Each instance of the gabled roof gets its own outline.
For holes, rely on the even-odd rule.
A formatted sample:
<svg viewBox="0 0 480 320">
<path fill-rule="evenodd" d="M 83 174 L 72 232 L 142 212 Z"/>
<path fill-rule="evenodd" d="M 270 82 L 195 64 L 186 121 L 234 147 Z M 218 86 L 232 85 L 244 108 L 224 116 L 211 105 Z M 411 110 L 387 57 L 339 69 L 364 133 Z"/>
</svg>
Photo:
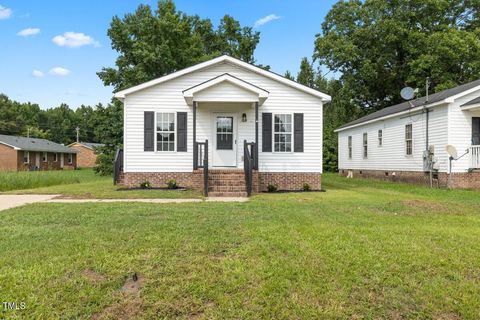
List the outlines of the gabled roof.
<svg viewBox="0 0 480 320">
<path fill-rule="evenodd" d="M 93 150 L 94 148 L 101 147 L 105 146 L 105 144 L 98 143 L 84 142 L 74 142 L 68 145 L 68 147 L 69 147 L 75 144 L 79 144 L 84 146 L 88 148 Z"/>
<path fill-rule="evenodd" d="M 0 143 L 14 148 L 18 150 L 32 151 L 47 152 L 70 153 L 77 153 L 76 150 L 54 142 L 45 139 L 22 137 L 18 136 L 4 135 L 0 135 Z"/>
<path fill-rule="evenodd" d="M 480 96 L 476 98 L 465 103 L 466 104 L 461 105 L 462 108 L 467 109 L 473 107 L 480 107 Z"/>
<path fill-rule="evenodd" d="M 202 69 L 210 67 L 216 64 L 227 62 L 264 76 L 292 87 L 312 95 L 321 99 L 326 102 L 331 101 L 331 97 L 328 95 L 321 92 L 288 79 L 270 71 L 266 70 L 232 57 L 225 55 L 218 57 L 175 72 L 167 75 L 124 90 L 118 91 L 114 96 L 119 99 L 123 99 L 130 94 L 165 82 Z"/>
<path fill-rule="evenodd" d="M 222 83 L 229 83 L 234 85 L 244 90 L 249 91 L 257 95 L 259 104 L 262 105 L 264 101 L 268 98 L 269 92 L 266 90 L 241 79 L 232 75 L 228 73 L 223 74 L 196 85 L 183 91 L 183 94 L 187 104 L 192 105 L 193 97 L 195 93 L 203 91 Z"/>
<path fill-rule="evenodd" d="M 475 81 L 449 89 L 430 95 L 427 103 L 426 97 L 422 97 L 415 100 L 405 102 L 385 108 L 353 121 L 345 124 L 336 129 L 335 132 L 340 131 L 369 122 L 376 121 L 386 117 L 392 116 L 398 113 L 406 112 L 412 108 L 424 106 L 427 107 L 444 103 L 451 103 L 458 96 L 460 96 L 476 90 L 480 90 L 480 79 Z"/>
</svg>

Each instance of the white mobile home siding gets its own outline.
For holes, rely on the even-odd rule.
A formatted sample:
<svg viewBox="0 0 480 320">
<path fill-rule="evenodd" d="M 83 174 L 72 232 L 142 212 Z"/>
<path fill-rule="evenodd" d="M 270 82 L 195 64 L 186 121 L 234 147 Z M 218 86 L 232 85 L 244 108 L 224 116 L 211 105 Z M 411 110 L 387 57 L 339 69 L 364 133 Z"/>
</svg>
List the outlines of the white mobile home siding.
<svg viewBox="0 0 480 320">
<path fill-rule="evenodd" d="M 124 172 L 192 172 L 193 155 L 192 150 L 193 121 L 192 108 L 187 105 L 181 91 L 225 73 L 232 75 L 269 91 L 269 97 L 259 109 L 259 170 L 265 172 L 322 172 L 322 110 L 323 106 L 321 99 L 256 73 L 228 63 L 222 63 L 206 69 L 199 70 L 155 86 L 127 95 L 125 99 L 124 110 Z M 144 111 L 165 112 L 188 112 L 188 152 L 145 152 L 143 148 L 143 123 Z M 263 153 L 261 149 L 262 143 L 261 139 L 262 135 L 261 112 L 284 113 L 304 113 L 304 153 Z M 248 123 L 237 122 L 239 126 L 237 159 L 238 167 L 242 167 L 241 156 L 243 152 L 243 138 L 253 142 L 254 136 L 254 110 L 250 108 L 247 113 Z M 208 134 L 208 130 L 213 122 L 202 115 L 202 102 L 197 109 L 197 141 L 201 141 L 207 138 L 212 139 Z M 224 104 L 221 111 L 238 113 L 240 117 L 243 110 L 231 108 L 229 104 Z"/>
<path fill-rule="evenodd" d="M 348 129 L 338 132 L 338 149 L 339 169 L 399 171 L 423 171 L 423 152 L 426 147 L 425 137 L 426 115 L 415 111 L 414 113 L 401 115 Z M 448 157 L 445 150 L 448 138 L 448 105 L 431 108 L 429 116 L 429 145 L 435 145 L 435 155 L 439 162 L 440 171 L 447 171 Z M 406 156 L 405 143 L 405 127 L 408 123 L 413 125 L 413 156 Z M 363 157 L 363 133 L 368 133 L 368 158 Z M 352 160 L 348 156 L 348 136 L 352 136 Z M 383 135 L 383 146 L 378 146 L 378 132 L 381 128 Z"/>
</svg>

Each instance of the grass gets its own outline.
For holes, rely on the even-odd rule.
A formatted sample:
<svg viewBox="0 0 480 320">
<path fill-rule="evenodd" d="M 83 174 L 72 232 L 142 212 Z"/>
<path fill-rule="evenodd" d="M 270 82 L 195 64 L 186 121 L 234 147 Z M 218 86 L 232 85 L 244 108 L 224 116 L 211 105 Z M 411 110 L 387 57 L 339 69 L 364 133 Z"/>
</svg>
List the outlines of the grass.
<svg viewBox="0 0 480 320">
<path fill-rule="evenodd" d="M 56 194 L 61 195 L 66 198 L 88 198 L 111 199 L 153 198 L 202 198 L 201 193 L 191 190 L 181 191 L 183 190 L 161 190 L 151 189 L 119 190 L 118 186 L 113 185 L 111 176 L 98 176 L 92 170 L 86 169 L 71 171 L 60 171 L 52 172 L 52 176 L 57 177 L 59 181 L 63 181 L 59 177 L 65 176 L 62 184 L 25 188 L 17 188 L 14 190 L 6 192 L 8 194 Z M 47 170 L 40 172 L 25 172 L 25 176 L 29 177 L 28 174 L 49 173 Z M 19 184 L 14 181 L 11 185 Z M 73 181 L 67 178 L 74 177 Z M 0 173 L 0 182 L 2 178 Z"/>
<path fill-rule="evenodd" d="M 0 300 L 26 302 L 26 310 L 0 312 L 0 318 L 91 319 L 273 319 L 327 318 L 344 319 L 480 319 L 480 197 L 478 192 L 438 190 L 379 182 L 349 180 L 332 175 L 323 175 L 326 193 L 262 194 L 245 203 L 207 203 L 163 205 L 131 203 L 71 204 L 34 204 L 1 212 L 0 237 Z M 136 282 L 128 280 L 135 272 L 140 279 Z"/>
<path fill-rule="evenodd" d="M 92 170 L 87 170 L 65 170 L 43 171 L 32 171 L 10 172 L 0 172 L 0 192 L 14 190 L 37 188 L 58 185 L 71 184 L 90 181 L 95 179 L 95 177 Z"/>
</svg>

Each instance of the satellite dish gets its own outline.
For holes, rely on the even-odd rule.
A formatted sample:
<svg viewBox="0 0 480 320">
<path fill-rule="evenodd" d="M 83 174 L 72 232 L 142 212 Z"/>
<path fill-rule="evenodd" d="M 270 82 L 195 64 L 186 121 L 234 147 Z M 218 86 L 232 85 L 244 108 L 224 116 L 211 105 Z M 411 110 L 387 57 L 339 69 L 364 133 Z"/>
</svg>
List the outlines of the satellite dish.
<svg viewBox="0 0 480 320">
<path fill-rule="evenodd" d="M 457 159 L 458 155 L 456 148 L 452 145 L 447 145 L 446 148 L 446 150 L 449 156 L 455 159 Z"/>
<path fill-rule="evenodd" d="M 413 88 L 409 87 L 406 87 L 402 89 L 400 93 L 401 97 L 405 100 L 410 100 L 414 98 L 415 94 L 415 90 Z"/>
</svg>

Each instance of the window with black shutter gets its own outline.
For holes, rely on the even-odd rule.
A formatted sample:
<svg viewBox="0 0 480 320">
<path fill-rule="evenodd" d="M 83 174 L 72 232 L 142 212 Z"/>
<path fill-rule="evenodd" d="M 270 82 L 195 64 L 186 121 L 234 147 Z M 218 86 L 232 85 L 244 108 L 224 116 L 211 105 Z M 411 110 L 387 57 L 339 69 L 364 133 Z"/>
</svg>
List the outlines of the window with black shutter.
<svg viewBox="0 0 480 320">
<path fill-rule="evenodd" d="M 154 129 L 155 115 L 153 111 L 145 111 L 144 114 L 144 151 L 154 151 L 154 137 L 155 131 Z"/>
<path fill-rule="evenodd" d="M 180 152 L 186 152 L 187 150 L 187 112 L 178 112 L 177 115 L 177 151 Z"/>
<path fill-rule="evenodd" d="M 262 113 L 262 152 L 272 152 L 272 113 Z"/>
</svg>

